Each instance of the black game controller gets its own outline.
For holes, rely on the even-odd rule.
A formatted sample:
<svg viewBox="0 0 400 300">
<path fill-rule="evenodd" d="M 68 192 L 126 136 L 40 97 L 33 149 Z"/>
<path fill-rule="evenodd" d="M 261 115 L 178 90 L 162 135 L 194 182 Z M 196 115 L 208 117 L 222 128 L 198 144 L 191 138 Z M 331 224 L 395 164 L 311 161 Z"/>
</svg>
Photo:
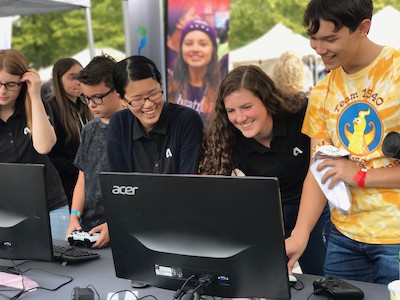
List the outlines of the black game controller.
<svg viewBox="0 0 400 300">
<path fill-rule="evenodd" d="M 333 277 L 323 277 L 313 282 L 314 290 L 314 295 L 321 295 L 329 297 L 329 299 L 351 300 L 360 300 L 364 298 L 364 294 L 362 290 L 340 279 Z"/>
</svg>

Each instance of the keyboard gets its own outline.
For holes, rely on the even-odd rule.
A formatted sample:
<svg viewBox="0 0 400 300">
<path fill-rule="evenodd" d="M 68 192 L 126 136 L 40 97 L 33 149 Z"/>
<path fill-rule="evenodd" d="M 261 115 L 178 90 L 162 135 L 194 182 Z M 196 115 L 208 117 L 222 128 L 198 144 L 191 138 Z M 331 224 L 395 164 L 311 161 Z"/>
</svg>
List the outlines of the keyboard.
<svg viewBox="0 0 400 300">
<path fill-rule="evenodd" d="M 53 256 L 55 260 L 59 260 L 69 262 L 81 261 L 94 259 L 99 258 L 100 255 L 96 253 L 83 249 L 72 247 L 67 247 L 63 246 L 53 245 Z"/>
</svg>

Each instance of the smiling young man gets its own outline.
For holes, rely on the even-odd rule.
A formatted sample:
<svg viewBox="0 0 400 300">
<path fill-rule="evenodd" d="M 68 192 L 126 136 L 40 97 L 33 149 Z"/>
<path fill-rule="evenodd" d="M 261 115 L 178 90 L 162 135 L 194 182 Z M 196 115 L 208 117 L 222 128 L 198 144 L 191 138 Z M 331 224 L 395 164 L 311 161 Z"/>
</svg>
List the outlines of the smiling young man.
<svg viewBox="0 0 400 300">
<path fill-rule="evenodd" d="M 134 55 L 117 63 L 113 75 L 115 87 L 117 92 L 126 105 L 127 109 L 116 114 L 111 118 L 108 139 L 108 153 L 111 171 L 128 172 L 161 173 L 186 173 L 193 174 L 197 173 L 198 164 L 202 150 L 202 141 L 203 123 L 198 113 L 192 109 L 179 105 L 165 102 L 163 95 L 161 75 L 154 62 L 143 56 Z"/>
<path fill-rule="evenodd" d="M 329 168 L 322 179 L 323 183 L 328 182 L 330 189 L 340 180 L 350 186 L 352 201 L 351 212 L 347 215 L 342 214 L 336 209 L 332 210 L 331 218 L 333 225 L 330 233 L 325 264 L 325 273 L 339 278 L 374 282 L 386 284 L 399 277 L 398 256 L 400 249 L 400 168 L 398 159 L 385 157 L 382 151 L 382 140 L 391 131 L 400 132 L 400 112 L 399 108 L 400 90 L 400 51 L 392 48 L 375 44 L 368 37 L 373 10 L 372 0 L 311 0 L 305 12 L 304 23 L 310 37 L 310 43 L 325 65 L 331 72 L 312 89 L 302 132 L 311 137 L 311 149 L 319 145 L 324 141 L 338 148 L 343 148 L 351 152 L 347 158 L 328 159 L 319 164 L 318 170 Z M 326 199 L 310 171 L 304 182 L 298 221 L 291 237 L 286 241 L 286 250 L 290 259 L 288 265 L 289 271 L 307 244 L 308 236 L 314 225 L 317 217 L 326 203 Z"/>
</svg>

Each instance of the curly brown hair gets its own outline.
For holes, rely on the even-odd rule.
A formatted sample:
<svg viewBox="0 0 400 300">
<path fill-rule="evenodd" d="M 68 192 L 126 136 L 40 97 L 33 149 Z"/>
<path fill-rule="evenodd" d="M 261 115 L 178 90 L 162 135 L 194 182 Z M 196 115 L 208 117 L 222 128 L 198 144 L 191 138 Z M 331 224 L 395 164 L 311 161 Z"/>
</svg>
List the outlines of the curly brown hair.
<svg viewBox="0 0 400 300">
<path fill-rule="evenodd" d="M 232 156 L 236 141 L 236 134 L 239 132 L 229 120 L 225 106 L 224 99 L 232 93 L 241 89 L 245 89 L 251 92 L 262 101 L 268 112 L 274 117 L 280 117 L 298 112 L 307 102 L 307 97 L 305 93 L 300 92 L 292 96 L 283 95 L 275 86 L 271 78 L 263 71 L 259 67 L 252 65 L 240 66 L 232 70 L 225 78 L 220 85 L 217 97 L 215 111 L 205 131 L 203 142 L 204 151 L 202 159 L 199 166 L 199 173 L 213 175 L 231 175 L 232 171 L 236 166 Z"/>
</svg>

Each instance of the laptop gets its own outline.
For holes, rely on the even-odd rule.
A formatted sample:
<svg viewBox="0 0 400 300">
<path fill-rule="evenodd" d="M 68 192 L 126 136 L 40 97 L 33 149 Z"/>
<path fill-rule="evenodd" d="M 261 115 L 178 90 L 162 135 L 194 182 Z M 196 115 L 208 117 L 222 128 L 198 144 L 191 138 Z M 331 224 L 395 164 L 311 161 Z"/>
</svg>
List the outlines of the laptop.
<svg viewBox="0 0 400 300">
<path fill-rule="evenodd" d="M 178 290 L 183 286 L 202 285 L 202 294 L 223 297 L 261 297 L 271 299 L 290 299 L 286 254 L 284 244 L 284 233 L 279 185 L 278 178 L 186 175 L 102 172 L 100 176 L 100 182 L 109 230 L 116 274 L 118 277 L 144 282 L 150 285 L 171 290 Z"/>
</svg>

